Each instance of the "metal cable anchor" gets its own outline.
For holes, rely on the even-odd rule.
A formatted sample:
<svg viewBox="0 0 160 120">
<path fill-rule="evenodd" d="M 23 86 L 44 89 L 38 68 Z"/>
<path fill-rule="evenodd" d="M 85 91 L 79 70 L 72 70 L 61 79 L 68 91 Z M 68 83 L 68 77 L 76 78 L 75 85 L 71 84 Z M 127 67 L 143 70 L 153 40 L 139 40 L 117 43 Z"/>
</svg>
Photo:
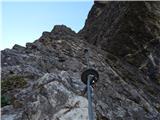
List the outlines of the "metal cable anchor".
<svg viewBox="0 0 160 120">
<path fill-rule="evenodd" d="M 87 70 L 86 70 L 82 73 L 81 78 L 82 82 L 87 85 L 87 90 L 88 104 L 88 110 L 89 120 L 94 120 L 93 110 L 92 103 L 92 96 L 91 96 L 93 91 L 92 90 L 92 85 L 96 83 L 98 81 L 99 77 L 99 75 L 97 71 L 92 68 L 91 67 L 90 63 L 89 62 L 89 50 L 87 49 L 84 50 L 85 57 L 87 64 L 87 68 L 88 66 Z"/>
</svg>

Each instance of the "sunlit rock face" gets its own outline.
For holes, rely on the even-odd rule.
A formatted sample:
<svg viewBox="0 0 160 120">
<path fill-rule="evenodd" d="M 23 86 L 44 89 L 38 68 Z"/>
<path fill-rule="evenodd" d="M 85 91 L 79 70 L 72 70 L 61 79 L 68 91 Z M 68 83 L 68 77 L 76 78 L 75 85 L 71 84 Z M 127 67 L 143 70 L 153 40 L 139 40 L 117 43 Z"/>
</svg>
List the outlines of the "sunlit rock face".
<svg viewBox="0 0 160 120">
<path fill-rule="evenodd" d="M 159 2 L 97 2 L 96 0 L 90 12 L 84 28 L 77 34 L 69 28 L 64 25 L 56 25 L 51 32 L 43 32 L 42 36 L 32 43 L 27 43 L 25 47 L 16 45 L 11 49 L 6 49 L 1 51 L 2 71 L 1 77 L 2 81 L 2 99 L 2 120 L 88 120 L 88 104 L 86 95 L 83 94 L 86 86 L 81 80 L 81 73 L 88 68 L 84 56 L 84 51 L 87 47 L 90 52 L 90 63 L 93 69 L 98 71 L 100 77 L 94 88 L 93 101 L 93 108 L 95 120 L 160 120 L 160 65 L 159 67 L 160 60 L 159 27 L 158 17 L 160 12 L 159 7 Z"/>
</svg>

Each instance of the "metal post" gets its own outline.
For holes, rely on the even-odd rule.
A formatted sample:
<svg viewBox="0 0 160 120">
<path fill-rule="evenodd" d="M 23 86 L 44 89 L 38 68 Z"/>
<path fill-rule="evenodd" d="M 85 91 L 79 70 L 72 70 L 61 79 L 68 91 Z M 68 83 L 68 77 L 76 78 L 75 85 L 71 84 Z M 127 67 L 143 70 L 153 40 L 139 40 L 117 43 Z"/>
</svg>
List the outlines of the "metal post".
<svg viewBox="0 0 160 120">
<path fill-rule="evenodd" d="M 88 110 L 89 120 L 93 120 L 93 113 L 92 102 L 92 98 L 91 93 L 92 95 L 92 89 L 90 84 L 92 79 L 92 76 L 89 75 L 88 78 L 87 85 L 87 89 L 88 103 Z"/>
<path fill-rule="evenodd" d="M 87 65 L 88 69 L 83 72 L 81 76 L 81 79 L 83 83 L 87 85 L 86 89 L 85 87 L 85 92 L 87 92 L 88 102 L 88 116 L 89 120 L 94 120 L 93 108 L 92 103 L 92 91 L 93 93 L 92 85 L 96 83 L 98 81 L 99 77 L 99 75 L 97 71 L 91 68 L 91 66 L 89 62 L 89 49 L 85 49 L 84 52 Z"/>
</svg>

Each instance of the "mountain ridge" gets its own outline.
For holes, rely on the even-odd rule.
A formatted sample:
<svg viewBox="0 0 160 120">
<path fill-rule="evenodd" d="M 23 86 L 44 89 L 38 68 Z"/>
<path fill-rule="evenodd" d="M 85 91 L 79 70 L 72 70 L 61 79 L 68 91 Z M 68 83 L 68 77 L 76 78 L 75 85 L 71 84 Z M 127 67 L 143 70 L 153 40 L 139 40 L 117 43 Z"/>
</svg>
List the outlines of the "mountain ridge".
<svg viewBox="0 0 160 120">
<path fill-rule="evenodd" d="M 86 86 L 81 80 L 81 73 L 88 68 L 84 57 L 84 51 L 87 47 L 90 52 L 90 63 L 93 69 L 98 70 L 100 77 L 94 89 L 93 104 L 95 120 L 159 120 L 160 118 L 160 68 L 160 41 L 158 36 L 159 32 L 159 24 L 158 19 L 160 8 L 160 2 L 113 2 L 95 1 L 93 6 L 90 11 L 84 27 L 79 33 L 76 33 L 65 25 L 56 25 L 51 32 L 43 32 L 41 37 L 32 43 L 26 43 L 26 48 L 16 44 L 12 49 L 6 49 L 1 51 L 2 71 L 1 75 L 2 95 L 1 99 L 2 109 L 2 120 L 88 120 L 88 108 L 87 97 L 83 93 Z M 151 17 L 147 12 L 151 13 L 156 14 L 157 19 L 149 19 L 148 22 L 158 25 L 155 27 L 151 26 L 146 29 L 153 28 L 147 36 L 153 35 L 149 42 L 145 42 L 146 38 L 142 33 L 146 27 L 142 25 L 142 22 L 136 21 L 141 26 L 134 26 L 135 21 L 131 19 L 130 21 L 133 26 L 128 26 L 129 22 L 121 27 L 121 22 L 123 23 L 125 11 L 135 12 L 134 15 L 144 15 L 139 12 L 143 9 L 147 11 L 145 15 Z M 137 39 L 140 33 L 141 38 L 145 38 L 145 40 L 138 41 L 140 45 L 144 45 L 135 55 L 132 51 L 134 48 L 134 44 L 120 34 L 125 33 L 127 37 L 133 37 L 133 33 Z M 123 32 L 129 28 L 138 29 L 142 26 L 143 30 L 136 34 L 133 32 Z M 111 40 L 109 44 L 106 44 L 107 40 L 106 37 Z M 116 45 L 121 45 L 120 49 L 115 49 Z M 106 49 L 102 48 L 104 44 L 108 48 Z M 131 45 L 126 51 L 125 47 Z M 116 33 L 116 28 L 119 27 L 117 34 Z M 120 42 L 113 38 L 119 38 Z M 107 29 L 106 25 L 111 25 Z M 117 21 L 122 21 L 114 24 Z M 132 11 L 133 9 L 137 11 Z M 116 37 L 120 35 L 121 37 Z"/>
</svg>

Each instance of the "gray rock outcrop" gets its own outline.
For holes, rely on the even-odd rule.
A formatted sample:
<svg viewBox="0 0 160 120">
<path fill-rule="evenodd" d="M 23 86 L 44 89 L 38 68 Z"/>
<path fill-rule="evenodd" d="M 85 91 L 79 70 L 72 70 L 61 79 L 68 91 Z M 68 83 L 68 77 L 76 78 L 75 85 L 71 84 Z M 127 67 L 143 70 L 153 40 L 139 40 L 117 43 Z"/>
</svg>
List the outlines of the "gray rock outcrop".
<svg viewBox="0 0 160 120">
<path fill-rule="evenodd" d="M 82 94 L 86 86 L 80 80 L 82 72 L 88 68 L 84 57 L 84 49 L 89 48 L 90 52 L 90 65 L 99 72 L 100 78 L 94 89 L 93 101 L 94 115 L 96 120 L 160 120 L 160 41 L 159 37 L 160 33 L 160 23 L 159 19 L 160 7 L 160 2 L 101 2 L 96 1 L 90 11 L 84 27 L 78 34 L 73 31 L 69 28 L 63 25 L 55 26 L 51 32 L 43 32 L 41 37 L 32 43 L 27 43 L 25 47 L 16 44 L 12 49 L 6 49 L 1 51 L 2 71 L 1 75 L 2 95 L 1 99 L 2 109 L 2 120 L 88 120 L 88 105 L 86 95 Z"/>
</svg>

